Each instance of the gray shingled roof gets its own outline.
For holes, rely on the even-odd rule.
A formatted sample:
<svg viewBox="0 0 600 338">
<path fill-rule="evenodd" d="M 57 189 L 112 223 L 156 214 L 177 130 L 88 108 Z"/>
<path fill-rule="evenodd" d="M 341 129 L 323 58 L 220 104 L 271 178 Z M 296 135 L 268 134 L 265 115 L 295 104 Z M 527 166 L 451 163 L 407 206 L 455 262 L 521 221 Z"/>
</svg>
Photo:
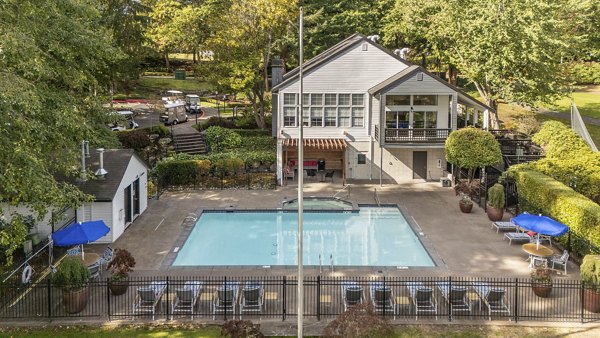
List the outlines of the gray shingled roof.
<svg viewBox="0 0 600 338">
<path fill-rule="evenodd" d="M 95 196 L 95 201 L 112 201 L 122 180 L 129 163 L 134 156 L 138 158 L 145 165 L 147 164 L 136 155 L 133 149 L 106 149 L 104 152 L 104 169 L 108 172 L 104 179 L 90 179 L 84 182 L 75 182 L 79 189 L 85 193 Z M 99 153 L 94 149 L 90 149 L 90 158 L 86 158 L 86 165 L 88 172 L 94 173 L 99 167 Z"/>
</svg>

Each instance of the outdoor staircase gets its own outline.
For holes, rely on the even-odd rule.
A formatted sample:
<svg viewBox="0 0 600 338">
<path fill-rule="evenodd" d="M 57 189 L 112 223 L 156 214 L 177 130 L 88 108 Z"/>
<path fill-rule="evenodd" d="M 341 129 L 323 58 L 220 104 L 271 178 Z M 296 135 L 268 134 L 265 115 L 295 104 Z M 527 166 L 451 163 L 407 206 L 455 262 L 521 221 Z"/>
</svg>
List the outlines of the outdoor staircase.
<svg viewBox="0 0 600 338">
<path fill-rule="evenodd" d="M 173 135 L 175 150 L 177 153 L 198 154 L 202 154 L 207 153 L 207 145 L 203 134 L 197 132 L 193 133 L 180 133 Z"/>
</svg>

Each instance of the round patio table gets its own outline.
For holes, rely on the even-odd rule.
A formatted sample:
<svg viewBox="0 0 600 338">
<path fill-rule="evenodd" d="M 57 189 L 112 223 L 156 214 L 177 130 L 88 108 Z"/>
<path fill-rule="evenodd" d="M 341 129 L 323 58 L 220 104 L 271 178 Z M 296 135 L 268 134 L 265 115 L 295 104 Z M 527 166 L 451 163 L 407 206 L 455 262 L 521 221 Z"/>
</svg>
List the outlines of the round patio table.
<svg viewBox="0 0 600 338">
<path fill-rule="evenodd" d="M 93 253 L 84 253 L 84 258 L 83 256 L 82 260 L 85 266 L 89 266 L 97 262 L 100 258 L 99 254 Z"/>
<path fill-rule="evenodd" d="M 522 245 L 522 249 L 527 253 L 534 256 L 543 257 L 548 257 L 553 255 L 554 254 L 553 250 L 543 245 L 539 245 L 535 243 L 528 243 Z"/>
</svg>

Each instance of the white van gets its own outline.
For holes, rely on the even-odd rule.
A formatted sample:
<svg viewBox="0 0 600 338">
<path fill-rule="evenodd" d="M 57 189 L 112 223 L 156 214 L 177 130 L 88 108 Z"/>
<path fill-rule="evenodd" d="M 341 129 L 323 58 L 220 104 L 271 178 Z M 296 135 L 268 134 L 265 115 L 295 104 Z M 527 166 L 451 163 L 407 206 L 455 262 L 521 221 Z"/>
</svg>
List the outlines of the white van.
<svg viewBox="0 0 600 338">
<path fill-rule="evenodd" d="M 116 111 L 112 113 L 115 117 L 115 120 L 110 127 L 112 131 L 120 131 L 138 128 L 139 124 L 133 119 L 134 113 L 131 111 Z"/>
<path fill-rule="evenodd" d="M 188 121 L 188 117 L 186 113 L 185 106 L 185 102 L 181 101 L 179 101 L 172 103 L 168 103 L 164 105 L 166 111 L 160 116 L 159 120 L 167 125 L 175 125 L 179 123 L 186 122 Z"/>
</svg>

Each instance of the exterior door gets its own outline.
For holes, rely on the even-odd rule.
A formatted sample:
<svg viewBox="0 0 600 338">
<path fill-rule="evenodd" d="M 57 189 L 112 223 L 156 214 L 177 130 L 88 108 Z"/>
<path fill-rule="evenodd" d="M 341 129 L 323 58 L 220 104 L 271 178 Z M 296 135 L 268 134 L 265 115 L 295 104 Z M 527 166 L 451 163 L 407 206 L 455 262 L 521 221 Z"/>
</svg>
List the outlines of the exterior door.
<svg viewBox="0 0 600 338">
<path fill-rule="evenodd" d="M 351 153 L 353 157 L 353 165 L 351 168 L 352 173 L 351 178 L 360 179 L 369 179 L 369 166 L 367 162 L 367 155 L 365 152 L 361 152 L 354 149 Z"/>
<path fill-rule="evenodd" d="M 427 151 L 414 151 L 413 154 L 413 179 L 422 179 L 427 180 Z"/>
<path fill-rule="evenodd" d="M 132 191 L 131 184 L 124 189 L 124 219 L 126 225 L 132 221 Z"/>
<path fill-rule="evenodd" d="M 133 214 L 134 216 L 139 215 L 140 211 L 140 200 L 139 195 L 140 189 L 139 185 L 140 185 L 139 179 L 137 179 L 133 182 L 132 187 L 132 191 L 133 197 L 132 195 L 133 201 Z"/>
</svg>

